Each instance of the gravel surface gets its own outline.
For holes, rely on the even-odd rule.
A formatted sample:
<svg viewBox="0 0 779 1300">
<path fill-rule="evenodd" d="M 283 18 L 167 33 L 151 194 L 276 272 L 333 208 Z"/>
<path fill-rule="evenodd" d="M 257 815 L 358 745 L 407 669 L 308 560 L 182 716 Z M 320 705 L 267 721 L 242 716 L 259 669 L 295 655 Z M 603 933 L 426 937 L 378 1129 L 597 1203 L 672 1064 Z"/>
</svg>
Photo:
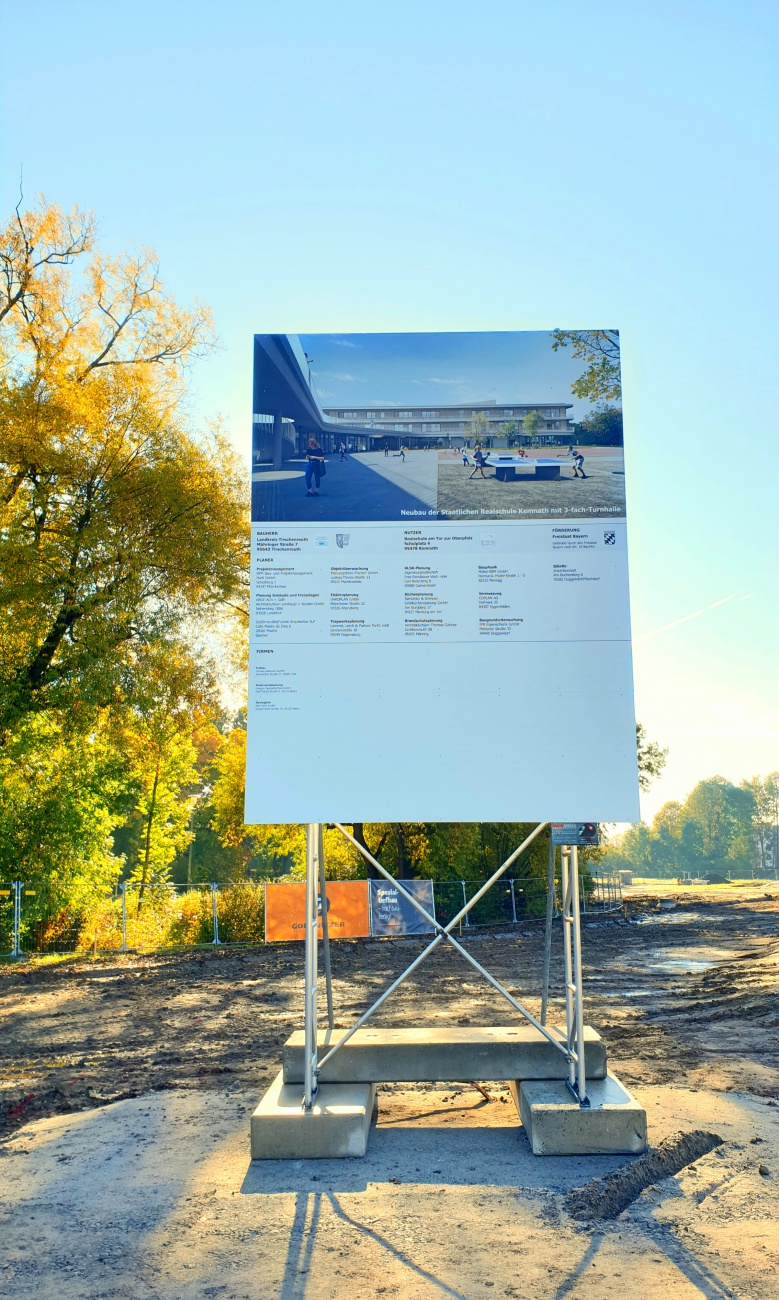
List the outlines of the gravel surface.
<svg viewBox="0 0 779 1300">
<path fill-rule="evenodd" d="M 302 946 L 3 966 L 0 981 L 3 1139 L 0 1143 L 0 1292 L 64 1300 L 179 1300 L 390 1295 L 400 1300 L 443 1296 L 592 1297 L 732 1297 L 767 1300 L 779 1294 L 777 1214 L 779 1058 L 777 986 L 779 901 L 756 889 L 715 902 L 687 894 L 669 911 L 658 898 L 630 900 L 631 919 L 589 919 L 584 927 L 588 1019 L 606 1039 L 610 1065 L 646 1106 L 653 1147 L 682 1130 L 706 1129 L 724 1139 L 721 1146 L 650 1186 L 613 1222 L 578 1223 L 565 1210 L 568 1194 L 629 1164 L 625 1158 L 534 1159 L 504 1086 L 486 1081 L 489 1100 L 470 1086 L 382 1087 L 377 1128 L 362 1162 L 256 1162 L 248 1161 L 248 1119 L 259 1094 L 278 1070 L 282 1042 L 301 1021 Z M 438 950 L 381 1010 L 376 1023 L 501 1023 L 505 1017 L 490 988 L 454 954 Z M 333 944 L 337 1022 L 347 1024 L 422 947 L 413 940 Z M 485 965 L 537 1010 L 543 925 L 527 922 L 515 932 L 471 934 L 466 940 Z M 555 934 L 556 979 L 560 982 L 560 933 Z"/>
</svg>

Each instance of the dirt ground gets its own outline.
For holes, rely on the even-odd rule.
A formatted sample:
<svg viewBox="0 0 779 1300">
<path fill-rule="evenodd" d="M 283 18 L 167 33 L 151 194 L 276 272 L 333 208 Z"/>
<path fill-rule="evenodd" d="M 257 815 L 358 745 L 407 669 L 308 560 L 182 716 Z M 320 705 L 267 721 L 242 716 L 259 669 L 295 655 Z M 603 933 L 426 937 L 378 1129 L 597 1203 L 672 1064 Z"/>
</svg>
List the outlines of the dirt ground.
<svg viewBox="0 0 779 1300">
<path fill-rule="evenodd" d="M 301 1023 L 301 945 L 0 967 L 0 1115 L 0 1293 L 81 1298 L 310 1297 L 389 1295 L 401 1300 L 432 1296 L 613 1297 L 698 1296 L 764 1300 L 779 1294 L 779 1232 L 776 1227 L 779 1169 L 779 893 L 757 887 L 716 894 L 676 890 L 676 899 L 630 893 L 628 918 L 586 918 L 584 936 L 587 1019 L 606 1040 L 610 1066 L 646 1106 L 652 1144 L 680 1129 L 707 1127 L 722 1136 L 724 1145 L 646 1192 L 614 1222 L 576 1223 L 563 1210 L 565 1193 L 624 1164 L 627 1158 L 534 1159 L 505 1088 L 486 1080 L 489 1100 L 467 1085 L 380 1088 L 378 1123 L 364 1161 L 249 1162 L 247 1119 L 278 1068 L 282 1042 Z M 499 1024 L 508 1021 L 489 986 L 452 951 L 438 949 L 379 1011 L 375 1023 Z M 337 1023 L 347 1025 L 422 948 L 422 940 L 353 941 L 333 946 Z M 464 940 L 482 962 L 538 1012 L 543 925 L 528 921 L 516 931 L 472 933 Z M 555 934 L 555 976 L 560 986 L 560 936 Z M 553 1022 L 562 1008 L 562 996 L 552 1003 Z"/>
</svg>

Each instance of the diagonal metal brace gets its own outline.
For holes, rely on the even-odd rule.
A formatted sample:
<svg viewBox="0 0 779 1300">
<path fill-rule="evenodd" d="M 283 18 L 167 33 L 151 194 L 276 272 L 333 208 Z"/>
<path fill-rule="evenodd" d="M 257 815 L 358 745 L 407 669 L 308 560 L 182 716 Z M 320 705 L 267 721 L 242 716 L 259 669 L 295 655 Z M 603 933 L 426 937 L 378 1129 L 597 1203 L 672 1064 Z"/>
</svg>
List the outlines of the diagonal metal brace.
<svg viewBox="0 0 779 1300">
<path fill-rule="evenodd" d="M 336 822 L 334 826 L 374 867 L 378 872 L 392 884 L 433 927 L 437 935 L 428 946 L 372 1005 L 326 1054 L 319 1062 L 319 1070 L 334 1055 L 423 960 L 445 939 L 504 997 L 507 1002 L 525 1018 L 553 1045 L 569 1059 L 577 1059 L 570 1044 L 562 1042 L 540 1022 L 453 937 L 451 931 L 543 830 L 548 823 L 540 823 L 536 828 L 446 926 L 442 927 L 418 900 L 369 853 L 343 825 Z"/>
</svg>

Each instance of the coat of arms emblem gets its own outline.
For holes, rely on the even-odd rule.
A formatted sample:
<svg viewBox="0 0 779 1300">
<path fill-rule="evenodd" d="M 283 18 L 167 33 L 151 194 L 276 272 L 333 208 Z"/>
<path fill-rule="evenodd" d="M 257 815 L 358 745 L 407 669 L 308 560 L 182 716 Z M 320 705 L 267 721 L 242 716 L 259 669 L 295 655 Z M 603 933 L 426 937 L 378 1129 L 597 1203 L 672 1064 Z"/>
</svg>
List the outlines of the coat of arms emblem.
<svg viewBox="0 0 779 1300">
<path fill-rule="evenodd" d="M 342 549 L 349 545 L 350 538 L 350 534 L 341 533 L 337 533 L 336 538 L 337 546 Z"/>
</svg>

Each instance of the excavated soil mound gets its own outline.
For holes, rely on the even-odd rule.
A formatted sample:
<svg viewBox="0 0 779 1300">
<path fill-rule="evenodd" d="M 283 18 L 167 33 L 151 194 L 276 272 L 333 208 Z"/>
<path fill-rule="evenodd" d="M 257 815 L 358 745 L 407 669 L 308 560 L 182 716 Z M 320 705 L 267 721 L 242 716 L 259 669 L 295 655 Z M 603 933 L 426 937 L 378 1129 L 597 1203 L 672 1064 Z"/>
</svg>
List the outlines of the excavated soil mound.
<svg viewBox="0 0 779 1300">
<path fill-rule="evenodd" d="M 652 1184 L 678 1173 L 684 1168 L 722 1144 L 723 1138 L 705 1130 L 698 1129 L 685 1133 L 678 1133 L 632 1163 L 604 1177 L 594 1179 L 569 1194 L 564 1206 L 572 1218 L 588 1221 L 595 1219 L 614 1219 L 636 1200 L 641 1193 Z"/>
</svg>

